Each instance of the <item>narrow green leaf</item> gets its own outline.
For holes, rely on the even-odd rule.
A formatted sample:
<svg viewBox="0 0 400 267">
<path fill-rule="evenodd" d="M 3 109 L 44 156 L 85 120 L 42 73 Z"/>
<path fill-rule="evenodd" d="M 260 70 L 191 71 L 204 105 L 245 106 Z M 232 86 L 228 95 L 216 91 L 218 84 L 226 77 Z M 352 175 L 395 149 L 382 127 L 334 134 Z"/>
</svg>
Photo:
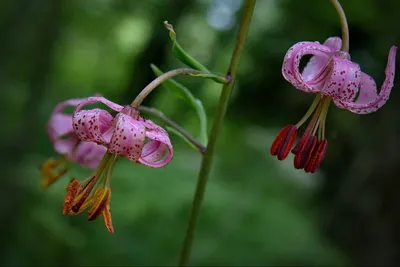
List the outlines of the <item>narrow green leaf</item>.
<svg viewBox="0 0 400 267">
<path fill-rule="evenodd" d="M 192 76 L 202 77 L 205 78 L 209 78 L 215 81 L 216 82 L 224 84 L 229 82 L 229 80 L 222 76 L 210 73 L 210 71 L 204 66 L 199 62 L 188 54 L 179 44 L 177 41 L 176 34 L 174 30 L 172 25 L 167 22 L 169 21 L 164 21 L 164 26 L 168 29 L 170 38 L 173 42 L 172 51 L 175 57 L 181 61 L 183 63 L 191 68 L 201 71 L 206 72 L 208 72 L 208 74 L 193 74 Z"/>
<path fill-rule="evenodd" d="M 202 71 L 209 72 L 208 69 L 195 59 L 188 54 L 184 50 L 179 44 L 176 39 L 176 34 L 174 30 L 172 25 L 167 22 L 169 21 L 164 21 L 164 26 L 168 29 L 170 37 L 173 43 L 173 45 L 172 49 L 173 53 L 181 62 L 190 67 L 194 69 Z"/>
</svg>

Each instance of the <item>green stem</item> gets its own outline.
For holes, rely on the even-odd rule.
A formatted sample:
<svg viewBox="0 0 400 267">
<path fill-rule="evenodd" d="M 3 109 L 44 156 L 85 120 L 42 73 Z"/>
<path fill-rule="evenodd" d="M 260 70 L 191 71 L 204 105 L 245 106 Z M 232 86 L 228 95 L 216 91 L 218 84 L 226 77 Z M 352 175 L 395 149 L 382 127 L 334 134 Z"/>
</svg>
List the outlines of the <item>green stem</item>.
<svg viewBox="0 0 400 267">
<path fill-rule="evenodd" d="M 138 107 L 139 111 L 143 111 L 159 119 L 167 125 L 169 126 L 181 134 L 191 143 L 196 147 L 199 152 L 204 153 L 205 149 L 205 148 L 198 140 L 185 130 L 176 123 L 168 118 L 160 111 L 156 109 L 148 107 L 142 106 Z"/>
<path fill-rule="evenodd" d="M 130 105 L 134 108 L 138 108 L 144 99 L 157 87 L 166 80 L 179 75 L 204 75 L 208 77 L 217 77 L 227 83 L 229 81 L 225 77 L 221 77 L 217 75 L 208 72 L 200 71 L 188 68 L 182 68 L 178 69 L 175 69 L 162 74 L 155 79 L 144 88 L 137 96 Z"/>
<path fill-rule="evenodd" d="M 246 0 L 246 2 L 242 19 L 236 41 L 235 48 L 232 55 L 230 64 L 226 76 L 231 78 L 231 82 L 223 86 L 214 121 L 209 137 L 209 143 L 203 156 L 197 182 L 196 189 L 191 207 L 187 229 L 182 248 L 179 266 L 187 266 L 190 258 L 191 250 L 198 218 L 202 204 L 211 167 L 217 138 L 221 129 L 226 112 L 229 100 L 236 76 L 240 58 L 248 33 L 256 0 Z"/>
<path fill-rule="evenodd" d="M 342 46 L 341 50 L 347 52 L 349 52 L 349 34 L 348 25 L 345 13 L 341 5 L 338 0 L 331 0 L 332 5 L 333 5 L 337 12 L 338 13 L 341 24 L 342 36 Z"/>
</svg>

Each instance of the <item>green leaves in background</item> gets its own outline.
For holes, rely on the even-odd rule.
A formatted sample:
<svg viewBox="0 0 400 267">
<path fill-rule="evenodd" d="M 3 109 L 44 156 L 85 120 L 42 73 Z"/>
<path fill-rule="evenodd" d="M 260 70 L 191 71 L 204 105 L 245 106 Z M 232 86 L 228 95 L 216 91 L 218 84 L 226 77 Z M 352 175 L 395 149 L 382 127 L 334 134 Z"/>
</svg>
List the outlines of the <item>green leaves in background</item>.
<svg viewBox="0 0 400 267">
<path fill-rule="evenodd" d="M 184 51 L 184 50 L 179 44 L 176 39 L 176 34 L 174 30 L 172 25 L 167 22 L 169 21 L 164 21 L 164 26 L 168 29 L 170 37 L 173 43 L 172 51 L 175 57 L 179 59 L 181 62 L 190 67 L 194 69 L 202 71 L 209 72 L 207 68 L 200 63 Z"/>
<path fill-rule="evenodd" d="M 179 98 L 180 98 L 186 102 L 194 108 L 196 112 L 199 119 L 200 128 L 200 132 L 198 136 L 199 141 L 202 145 L 206 146 L 208 142 L 207 120 L 207 116 L 203 105 L 201 101 L 194 96 L 186 87 L 172 79 L 169 79 L 163 82 L 164 86 Z M 163 73 L 158 67 L 151 63 L 151 67 L 155 75 L 159 76 L 163 74 Z M 186 142 L 188 140 L 180 134 L 177 135 L 184 138 Z M 176 130 L 171 132 L 176 133 Z"/>
<path fill-rule="evenodd" d="M 198 77 L 209 78 L 213 80 L 218 83 L 228 83 L 229 81 L 224 77 L 220 76 L 210 73 L 208 69 L 195 59 L 188 54 L 179 44 L 176 39 L 176 34 L 174 30 L 172 25 L 167 22 L 169 21 L 165 21 L 164 24 L 167 29 L 168 29 L 170 37 L 173 43 L 172 50 L 174 56 L 183 63 L 191 68 L 209 73 L 210 74 L 200 74 L 192 75 Z"/>
</svg>

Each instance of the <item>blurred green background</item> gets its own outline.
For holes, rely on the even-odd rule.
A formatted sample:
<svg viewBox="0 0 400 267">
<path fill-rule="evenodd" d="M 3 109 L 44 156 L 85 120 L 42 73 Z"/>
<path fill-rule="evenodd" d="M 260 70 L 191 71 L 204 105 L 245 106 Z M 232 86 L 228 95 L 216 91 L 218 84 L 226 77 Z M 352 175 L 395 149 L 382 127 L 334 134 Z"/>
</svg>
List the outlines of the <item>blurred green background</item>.
<svg viewBox="0 0 400 267">
<path fill-rule="evenodd" d="M 39 165 L 55 153 L 45 132 L 46 122 L 55 104 L 68 98 L 83 97 L 99 93 L 116 102 L 127 105 L 154 76 L 148 64 L 154 63 L 165 71 L 182 66 L 171 54 L 171 43 L 162 22 L 166 19 L 175 26 L 179 42 L 187 51 L 210 69 L 218 73 L 225 73 L 228 65 L 243 4 L 241 0 L 17 0 L 0 2 L 0 103 L 2 108 L 1 153 L 2 178 L 0 184 L 0 265 L 16 266 L 143 265 L 177 265 L 201 157 L 183 141 L 171 133 L 175 154 L 174 160 L 165 168 L 151 169 L 122 160 L 118 162 L 112 181 L 113 195 L 111 203 L 115 234 L 108 234 L 101 219 L 89 223 L 85 215 L 69 217 L 62 215 L 62 205 L 66 186 L 70 176 L 83 180 L 91 172 L 76 166 L 65 177 L 46 190 L 41 190 Z M 359 116 L 332 106 L 327 119 L 328 153 L 318 173 L 312 175 L 293 169 L 292 157 L 281 162 L 269 154 L 269 146 L 280 128 L 298 121 L 311 103 L 313 96 L 296 90 L 281 77 L 281 63 L 286 50 L 296 42 L 306 40 L 323 42 L 327 37 L 341 34 L 337 15 L 328 0 L 258 0 L 231 103 L 219 142 L 193 249 L 191 264 L 237 266 L 255 265 L 352 266 L 397 266 L 400 262 L 400 178 L 400 156 L 398 152 L 400 146 L 399 85 L 395 87 L 387 104 L 375 114 Z M 353 59 L 381 85 L 389 47 L 400 42 L 399 20 L 400 2 L 395 0 L 342 0 L 350 26 L 350 48 Z M 146 99 L 145 105 L 156 107 L 194 133 L 198 131 L 196 113 L 164 88 L 160 87 Z M 203 99 L 211 124 L 221 86 L 212 82 L 184 77 L 177 80 L 188 86 L 196 96 Z"/>
</svg>

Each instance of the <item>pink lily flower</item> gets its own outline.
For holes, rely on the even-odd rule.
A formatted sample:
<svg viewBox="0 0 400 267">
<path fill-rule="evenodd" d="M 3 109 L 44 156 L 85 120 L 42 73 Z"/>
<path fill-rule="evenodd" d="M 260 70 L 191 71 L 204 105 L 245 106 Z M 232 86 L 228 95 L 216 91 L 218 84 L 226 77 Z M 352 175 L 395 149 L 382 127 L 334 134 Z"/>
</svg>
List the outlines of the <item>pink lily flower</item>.
<svg viewBox="0 0 400 267">
<path fill-rule="evenodd" d="M 62 102 L 56 106 L 52 113 L 51 117 L 47 124 L 47 133 L 54 147 L 55 151 L 62 155 L 66 156 L 68 160 L 76 162 L 88 168 L 95 169 L 106 152 L 106 148 L 100 146 L 93 142 L 89 142 L 80 140 L 75 133 L 72 126 L 72 114 L 67 114 L 63 113 L 63 109 L 68 106 L 76 107 L 76 106 L 85 99 L 71 99 Z"/>
<path fill-rule="evenodd" d="M 76 134 L 82 141 L 93 142 L 100 144 L 108 148 L 109 153 L 122 156 L 140 164 L 155 168 L 163 167 L 169 163 L 173 155 L 173 149 L 167 132 L 162 128 L 151 121 L 142 118 L 137 110 L 129 106 L 121 106 L 102 97 L 97 96 L 88 98 L 77 105 L 74 112 L 73 121 L 74 130 Z M 104 110 L 99 109 L 81 110 L 84 105 L 100 102 L 106 105 L 115 111 L 119 112 L 114 118 L 111 114 Z"/>
<path fill-rule="evenodd" d="M 286 158 L 295 142 L 298 128 L 314 113 L 307 128 L 292 152 L 295 156 L 294 163 L 295 168 L 314 173 L 320 165 L 327 151 L 327 141 L 325 137 L 325 122 L 329 105 L 332 99 L 337 107 L 359 114 L 368 114 L 376 111 L 386 103 L 393 87 L 394 81 L 396 51 L 398 47 L 392 46 L 389 52 L 387 65 L 385 71 L 385 79 L 378 94 L 375 82 L 368 74 L 362 72 L 359 65 L 351 61 L 348 53 L 340 50 L 343 41 L 338 37 L 331 37 L 326 40 L 324 44 L 317 42 L 300 42 L 291 47 L 285 55 L 282 68 L 282 73 L 285 79 L 298 89 L 310 93 L 316 93 L 317 95 L 313 103 L 303 118 L 295 125 L 288 125 L 279 132 L 270 149 L 271 154 L 282 160 Z M 306 55 L 313 55 L 301 73 L 299 66 L 301 58 Z"/>
<path fill-rule="evenodd" d="M 68 214 L 72 215 L 80 213 L 90 206 L 92 207 L 89 211 L 89 221 L 96 219 L 99 215 L 103 214 L 106 226 L 109 231 L 113 232 L 109 202 L 111 197 L 110 180 L 112 172 L 119 155 L 132 161 L 149 167 L 156 168 L 163 167 L 169 163 L 173 156 L 173 149 L 167 132 L 162 128 L 151 121 L 143 119 L 137 110 L 128 105 L 124 107 L 112 102 L 101 96 L 95 96 L 85 99 L 77 104 L 73 115 L 72 126 L 77 137 L 84 142 L 92 142 L 105 147 L 107 151 L 101 161 L 94 173 L 82 183 L 73 180 L 67 190 L 67 194 L 64 203 L 64 214 Z M 115 118 L 108 112 L 98 108 L 87 110 L 81 110 L 86 105 L 100 102 L 117 112 Z"/>
<path fill-rule="evenodd" d="M 104 147 L 92 142 L 81 141 L 74 132 L 72 125 L 72 114 L 63 113 L 63 110 L 68 106 L 76 107 L 83 99 L 70 99 L 60 103 L 55 107 L 47 124 L 47 133 L 53 145 L 56 152 L 64 156 L 59 159 L 51 159 L 45 162 L 42 166 L 42 178 L 43 186 L 46 187 L 55 181 L 60 177 L 67 172 L 67 169 L 65 168 L 54 174 L 55 169 L 61 165 L 66 160 L 76 162 L 88 168 L 95 169 L 104 155 L 107 149 Z"/>
</svg>

